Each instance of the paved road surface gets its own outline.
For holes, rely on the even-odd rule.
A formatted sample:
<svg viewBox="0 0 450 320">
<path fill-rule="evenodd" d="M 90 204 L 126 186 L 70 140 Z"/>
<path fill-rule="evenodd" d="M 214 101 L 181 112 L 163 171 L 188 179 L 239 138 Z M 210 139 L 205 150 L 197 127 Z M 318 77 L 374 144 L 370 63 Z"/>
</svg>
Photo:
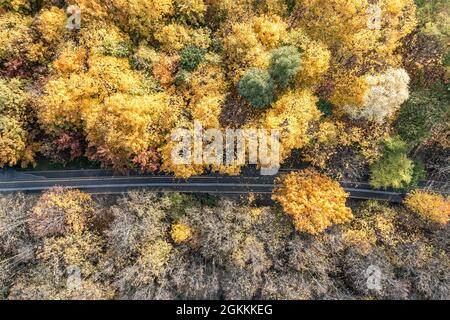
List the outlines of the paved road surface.
<svg viewBox="0 0 450 320">
<path fill-rule="evenodd" d="M 104 170 L 64 170 L 42 171 L 18 171 L 10 169 L 2 169 L 0 173 L 0 193 L 23 192 L 41 192 L 56 186 L 70 187 L 94 194 L 105 194 L 122 193 L 134 189 L 143 189 L 151 191 L 160 192 L 202 193 L 215 194 L 246 194 L 250 193 L 261 194 L 271 194 L 276 184 L 274 176 L 262 176 L 249 172 L 236 177 L 214 174 L 183 179 L 179 179 L 165 175 L 141 175 L 137 174 L 125 176 L 116 175 L 112 171 Z M 383 200 L 393 202 L 401 202 L 405 195 L 399 192 L 372 190 L 367 183 L 340 182 L 352 199 L 366 199 Z M 293 170 L 292 169 L 280 170 L 280 175 Z"/>
</svg>

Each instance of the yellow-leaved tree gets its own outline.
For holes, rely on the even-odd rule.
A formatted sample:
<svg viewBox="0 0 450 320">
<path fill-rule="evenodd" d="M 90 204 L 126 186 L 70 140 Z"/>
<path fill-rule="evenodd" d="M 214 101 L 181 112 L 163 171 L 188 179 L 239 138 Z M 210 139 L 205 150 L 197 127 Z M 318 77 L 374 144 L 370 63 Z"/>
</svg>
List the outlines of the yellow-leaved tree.
<svg viewBox="0 0 450 320">
<path fill-rule="evenodd" d="M 345 204 L 348 195 L 338 183 L 323 175 L 311 169 L 298 172 L 293 172 L 284 177 L 279 181 L 280 185 L 274 191 L 273 199 L 280 203 L 285 213 L 292 218 L 293 223 L 297 231 L 313 234 L 317 234 L 322 232 L 333 224 L 338 224 L 345 223 L 351 220 L 353 216 L 350 208 L 347 208 Z"/>
<path fill-rule="evenodd" d="M 122 28 L 131 34 L 135 37 L 147 38 L 153 35 L 156 29 L 164 23 L 165 19 L 171 16 L 174 12 L 173 0 L 112 0 L 111 2 L 113 10 L 117 13 L 114 17 Z"/>
<path fill-rule="evenodd" d="M 307 132 L 310 125 L 313 121 L 319 120 L 320 116 L 320 112 L 316 106 L 317 98 L 312 94 L 310 90 L 297 90 L 295 91 L 290 91 L 281 96 L 263 116 L 260 122 L 263 127 L 269 130 L 274 129 L 279 130 L 281 139 L 280 152 L 280 160 L 283 161 L 290 155 L 293 149 L 305 147 L 309 140 Z"/>
<path fill-rule="evenodd" d="M 33 161 L 34 153 L 30 135 L 27 129 L 27 114 L 26 109 L 28 98 L 27 92 L 24 89 L 24 83 L 18 79 L 14 78 L 9 80 L 0 79 L 0 168 L 6 165 L 13 166 L 19 163 L 24 167 Z"/>
<path fill-rule="evenodd" d="M 444 225 L 448 224 L 450 212 L 450 201 L 441 195 L 418 190 L 414 190 L 414 191 L 408 194 L 404 202 L 405 206 L 409 209 L 417 214 L 424 219 L 428 221 L 433 222 Z"/>
<path fill-rule="evenodd" d="M 50 190 L 44 193 L 33 208 L 30 216 L 29 225 L 33 235 L 39 238 L 59 236 L 69 234 L 81 234 L 86 230 L 94 214 L 94 203 L 90 195 L 77 190 L 71 190 L 58 187 Z"/>
<path fill-rule="evenodd" d="M 161 146 L 165 138 L 175 126 L 180 108 L 166 93 L 157 93 L 148 95 L 136 96 L 117 94 L 105 99 L 104 103 L 92 107 L 84 117 L 87 140 L 95 150 L 93 157 L 118 169 L 126 168 L 131 166 L 130 160 L 143 154 L 151 148 L 155 149 Z"/>
<path fill-rule="evenodd" d="M 0 14 L 0 62 L 3 62 L 14 57 L 18 53 L 25 54 L 29 51 L 29 47 L 32 41 L 30 33 L 30 29 L 33 19 L 31 17 L 12 12 L 8 12 Z"/>
<path fill-rule="evenodd" d="M 413 0 L 378 0 L 374 1 L 366 0 L 299 0 L 296 9 L 298 14 L 294 15 L 298 20 L 296 24 L 303 27 L 313 38 L 324 42 L 330 46 L 338 45 L 352 51 L 358 58 L 362 59 L 364 55 L 372 51 L 385 56 L 393 53 L 400 43 L 400 39 L 410 33 L 415 27 L 416 23 L 415 6 Z"/>
<path fill-rule="evenodd" d="M 171 231 L 171 235 L 172 239 L 175 243 L 179 244 L 183 243 L 187 241 L 192 237 L 193 233 L 192 228 L 188 225 L 184 223 L 180 222 L 179 222 L 172 224 Z"/>
<path fill-rule="evenodd" d="M 224 39 L 223 43 L 226 65 L 229 72 L 229 76 L 233 83 L 237 83 L 249 68 L 256 67 L 263 69 L 268 68 L 270 61 L 270 50 L 278 47 L 287 36 L 287 24 L 279 17 L 275 15 L 269 16 L 256 16 L 244 22 L 236 23 L 231 23 L 230 28 L 231 30 Z"/>
</svg>

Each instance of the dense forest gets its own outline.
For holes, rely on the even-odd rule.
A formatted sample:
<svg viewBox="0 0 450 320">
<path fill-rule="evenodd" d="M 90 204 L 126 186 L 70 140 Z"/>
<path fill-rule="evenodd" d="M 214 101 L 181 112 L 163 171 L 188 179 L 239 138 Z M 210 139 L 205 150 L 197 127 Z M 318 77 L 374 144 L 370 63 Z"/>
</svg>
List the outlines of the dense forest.
<svg viewBox="0 0 450 320">
<path fill-rule="evenodd" d="M 93 197 L 75 190 L 54 189 L 38 197 L 16 195 L 0 197 L 0 298 L 11 299 L 450 299 L 450 279 L 448 245 L 448 227 L 429 220 L 412 212 L 409 206 L 390 205 L 372 201 L 350 203 L 355 219 L 348 224 L 331 227 L 324 233 L 313 235 L 297 232 L 288 217 L 276 206 L 264 206 L 257 197 L 234 199 L 174 194 L 165 196 L 150 193 L 134 192 L 118 197 Z M 373 287 L 367 285 L 370 268 L 380 271 Z"/>
<path fill-rule="evenodd" d="M 200 121 L 204 128 L 275 128 L 281 131 L 281 161 L 287 163 L 306 162 L 335 179 L 370 180 L 375 188 L 405 188 L 426 177 L 431 180 L 448 181 L 449 140 L 448 41 L 449 9 L 447 1 L 399 0 L 262 0 L 217 1 L 213 0 L 1 0 L 0 8 L 0 166 L 31 166 L 44 156 L 53 162 L 66 164 L 80 158 L 123 172 L 136 169 L 145 172 L 162 171 L 184 177 L 211 171 L 239 175 L 240 165 L 178 165 L 171 161 L 171 131 L 175 128 L 192 129 L 194 119 Z M 68 27 L 74 4 L 81 14 L 79 29 Z"/>
<path fill-rule="evenodd" d="M 450 105 L 449 70 L 450 5 L 445 0 L 0 0 L 0 168 L 31 169 L 45 165 L 67 167 L 91 166 L 111 169 L 118 173 L 167 173 L 182 178 L 214 172 L 239 176 L 243 163 L 180 164 L 173 161 L 173 130 L 182 128 L 193 132 L 198 121 L 204 129 L 275 129 L 280 131 L 280 160 L 285 167 L 307 167 L 279 177 L 271 199 L 255 195 L 238 198 L 140 192 L 96 197 L 73 189 L 54 188 L 40 195 L 18 194 L 0 195 L 0 299 L 450 299 L 449 216 Z M 367 182 L 375 189 L 407 192 L 403 204 L 351 200 L 338 181 Z"/>
</svg>

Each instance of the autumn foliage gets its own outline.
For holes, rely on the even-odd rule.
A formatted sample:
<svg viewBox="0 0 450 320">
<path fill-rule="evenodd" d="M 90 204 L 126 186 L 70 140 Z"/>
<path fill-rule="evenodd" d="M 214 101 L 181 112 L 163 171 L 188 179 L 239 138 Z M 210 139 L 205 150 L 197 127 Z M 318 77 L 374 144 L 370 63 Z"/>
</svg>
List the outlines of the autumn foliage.
<svg viewBox="0 0 450 320">
<path fill-rule="evenodd" d="M 30 228 L 33 234 L 39 237 L 45 237 L 61 235 L 73 233 L 80 234 L 87 228 L 93 217 L 94 209 L 92 199 L 90 195 L 81 192 L 77 190 L 69 190 L 61 188 L 56 188 L 43 194 L 39 201 L 32 209 L 30 223 Z"/>
<path fill-rule="evenodd" d="M 411 103 L 402 108 L 417 85 L 431 86 L 445 80 L 445 27 L 431 13 L 441 16 L 444 11 L 441 2 L 432 5 L 410 0 L 393 1 L 317 0 L 285 1 L 280 0 L 246 1 L 166 0 L 162 1 L 125 0 L 65 1 L 2 1 L 0 15 L 0 84 L 5 94 L 17 97 L 14 108 L 5 113 L 4 100 L 0 99 L 1 166 L 30 165 L 37 154 L 65 164 L 83 157 L 120 172 L 135 170 L 152 172 L 158 170 L 184 177 L 209 171 L 236 173 L 240 168 L 173 165 L 169 156 L 171 147 L 170 134 L 175 128 L 191 128 L 193 120 L 201 121 L 205 128 L 260 127 L 281 130 L 282 162 L 294 154 L 302 154 L 293 161 L 310 161 L 332 170 L 341 149 L 355 155 L 360 172 L 380 158 L 380 142 L 394 134 L 392 124 L 399 115 L 408 122 L 404 128 L 420 129 L 424 120 L 412 116 Z M 333 127 L 344 127 L 351 137 L 316 144 L 316 137 L 328 134 L 320 131 Z M 66 28 L 68 5 L 77 5 L 82 13 L 80 31 Z M 445 128 L 441 126 L 433 139 L 445 141 Z M 328 107 L 327 118 L 321 117 L 317 105 Z"/>
<path fill-rule="evenodd" d="M 309 169 L 304 171 L 291 173 L 281 180 L 281 186 L 276 189 L 273 199 L 280 203 L 284 212 L 292 218 L 295 228 L 300 232 L 306 232 L 312 234 L 318 234 L 334 224 L 340 224 L 350 221 L 352 217 L 352 211 L 344 205 L 348 196 L 343 190 L 337 182 L 333 181 L 327 177 Z"/>
<path fill-rule="evenodd" d="M 418 99 L 415 86 L 445 80 L 445 67 L 442 40 L 446 30 L 429 12 L 442 13 L 442 4 L 430 5 L 409 0 L 396 1 L 291 1 L 267 0 L 254 3 L 245 0 L 233 1 L 174 0 L 156 1 L 90 1 L 78 0 L 65 3 L 6 1 L 1 3 L 0 30 L 1 95 L 0 100 L 0 166 L 33 165 L 35 154 L 41 154 L 53 161 L 65 164 L 83 157 L 120 172 L 135 170 L 146 172 L 163 171 L 184 177 L 211 171 L 238 174 L 240 167 L 174 165 L 170 158 L 170 134 L 174 128 L 192 128 L 192 120 L 199 120 L 205 128 L 225 128 L 230 127 L 279 129 L 281 134 L 281 161 L 307 162 L 328 171 L 351 164 L 357 169 L 352 176 L 367 176 L 368 166 L 384 161 L 382 142 L 399 133 L 411 147 L 426 143 L 430 138 L 445 147 L 447 113 L 439 108 L 425 107 L 445 98 L 445 93 L 428 88 L 433 99 Z M 78 31 L 66 29 L 67 15 L 65 10 L 69 4 L 79 6 L 82 13 L 82 28 Z M 422 81 L 424 70 L 432 70 L 431 81 Z M 327 106 L 326 117 L 319 111 L 322 106 Z M 390 183 L 404 188 L 407 178 L 405 183 Z M 390 184 L 383 182 L 378 186 L 385 187 Z"/>
<path fill-rule="evenodd" d="M 408 194 L 404 202 L 406 207 L 424 219 L 433 222 L 443 225 L 447 224 L 449 220 L 450 210 L 450 201 L 441 195 L 431 193 L 423 191 L 416 190 Z"/>
<path fill-rule="evenodd" d="M 173 161 L 173 129 L 193 130 L 195 120 L 206 129 L 258 129 L 279 131 L 281 165 L 291 168 L 310 166 L 307 170 L 289 173 L 278 180 L 273 197 L 280 205 L 259 206 L 259 195 L 238 201 L 210 196 L 132 192 L 118 196 L 92 196 L 74 189 L 54 188 L 40 195 L 0 195 L 0 299 L 445 299 L 450 299 L 448 239 L 449 214 L 448 187 L 450 73 L 448 49 L 449 29 L 448 0 L 16 0 L 0 0 L 0 169 L 60 164 L 108 168 L 120 173 L 166 173 L 185 178 L 206 173 L 239 175 L 243 165 L 178 164 Z M 352 201 L 337 181 L 368 182 L 373 189 L 410 190 L 403 204 Z M 366 274 L 368 265 L 378 266 L 382 270 L 381 289 L 368 289 Z M 81 11 L 80 30 L 66 27 L 75 7 Z M 426 190 L 411 190 L 424 184 L 424 180 L 434 181 Z M 73 272 L 80 277 L 74 288 L 68 280 Z"/>
<path fill-rule="evenodd" d="M 279 206 L 257 206 L 254 196 L 236 201 L 221 197 L 175 194 L 160 195 L 146 192 L 133 192 L 121 195 L 97 196 L 92 198 L 79 191 L 58 189 L 50 191 L 41 196 L 14 194 L 0 196 L 0 256 L 2 263 L 0 270 L 0 298 L 5 299 L 97 300 L 101 299 L 134 300 L 179 299 L 349 299 L 449 299 L 450 293 L 447 285 L 449 256 L 446 248 L 448 224 L 436 228 L 424 219 L 419 219 L 403 206 L 374 201 L 364 201 L 351 204 L 356 219 L 314 235 L 296 232 L 290 215 L 284 214 Z M 38 211 L 44 221 L 48 216 L 57 219 L 64 214 L 80 218 L 89 206 L 96 218 L 81 230 L 64 223 L 64 233 L 35 234 L 32 222 Z M 366 271 L 372 263 L 382 271 L 381 287 L 368 288 Z M 322 192 L 309 192 L 318 209 L 328 210 L 334 205 L 324 206 L 317 200 L 318 196 L 332 198 L 331 194 Z M 307 176 L 326 185 L 330 183 L 314 174 L 302 172 L 296 175 L 298 181 L 300 175 Z M 108 221 L 100 231 L 98 227 L 98 220 Z M 334 186 L 329 185 L 329 191 L 341 192 Z M 306 197 L 303 202 L 308 207 Z M 293 202 L 300 203 L 296 197 Z"/>
</svg>

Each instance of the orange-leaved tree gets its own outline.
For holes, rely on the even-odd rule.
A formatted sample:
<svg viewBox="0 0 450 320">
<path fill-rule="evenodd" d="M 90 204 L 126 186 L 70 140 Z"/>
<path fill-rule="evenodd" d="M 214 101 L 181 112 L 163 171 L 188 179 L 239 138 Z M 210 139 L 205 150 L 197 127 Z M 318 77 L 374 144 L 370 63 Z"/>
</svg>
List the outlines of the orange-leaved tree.
<svg viewBox="0 0 450 320">
<path fill-rule="evenodd" d="M 312 234 L 318 234 L 334 224 L 338 224 L 348 222 L 353 217 L 350 209 L 344 205 L 348 196 L 338 183 L 323 175 L 311 169 L 298 172 L 293 172 L 280 179 L 280 186 L 275 189 L 273 199 L 279 202 L 283 208 L 284 212 L 292 218 L 296 229 L 300 232 L 306 232 Z"/>
</svg>

